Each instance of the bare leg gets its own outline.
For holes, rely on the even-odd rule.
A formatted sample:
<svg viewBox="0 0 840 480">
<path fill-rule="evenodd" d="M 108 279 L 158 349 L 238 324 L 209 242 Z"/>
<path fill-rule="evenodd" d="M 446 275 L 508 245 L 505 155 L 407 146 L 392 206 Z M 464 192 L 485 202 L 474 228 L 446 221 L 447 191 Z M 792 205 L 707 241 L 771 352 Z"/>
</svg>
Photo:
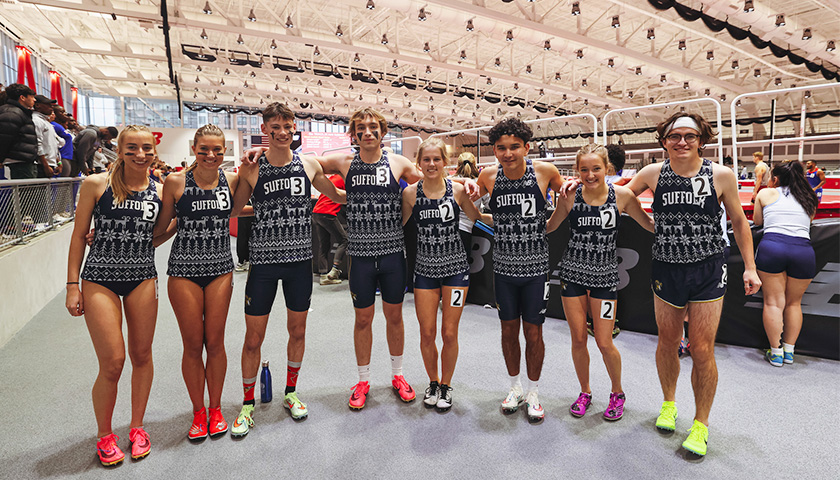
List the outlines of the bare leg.
<svg viewBox="0 0 840 480">
<path fill-rule="evenodd" d="M 430 381 L 436 382 L 440 380 L 438 373 L 438 352 L 436 344 L 437 318 L 438 303 L 440 299 L 440 290 L 436 289 L 432 290 L 428 289 L 415 289 L 414 293 L 416 314 L 420 328 L 420 349 L 426 371 Z"/>
<path fill-rule="evenodd" d="M 586 313 L 587 313 L 587 295 L 575 297 L 563 297 L 563 305 L 564 311 L 570 331 L 571 337 L 571 347 L 573 363 L 580 385 L 580 391 L 586 393 L 591 393 L 589 377 L 589 370 L 590 358 L 587 346 Z"/>
<path fill-rule="evenodd" d="M 544 360 L 545 350 L 545 346 L 542 333 L 542 325 L 537 325 L 523 322 L 523 327 L 526 344 L 526 366 L 529 380 L 536 383 L 540 378 L 541 372 Z"/>
<path fill-rule="evenodd" d="M 227 359 L 224 340 L 226 323 L 233 288 L 232 281 L 232 272 L 217 278 L 205 288 L 204 311 L 204 341 L 207 354 L 205 373 L 209 398 L 209 408 L 215 408 L 220 406 L 222 392 L 226 375 Z"/>
<path fill-rule="evenodd" d="M 289 337 L 287 348 L 287 357 L 290 362 L 301 362 L 303 358 L 305 349 L 305 335 L 308 310 L 297 312 L 287 309 L 287 326 Z"/>
<path fill-rule="evenodd" d="M 386 332 L 390 355 L 395 356 L 399 356 L 403 355 L 404 349 L 404 329 L 402 313 L 402 303 L 396 304 L 391 304 L 384 301 L 382 303 L 383 313 L 386 320 Z"/>
<path fill-rule="evenodd" d="M 261 358 L 261 346 L 264 340 L 269 314 L 257 316 L 245 314 L 246 326 L 246 331 L 241 358 L 242 378 L 253 378 L 257 377 Z"/>
<path fill-rule="evenodd" d="M 443 287 L 443 308 L 441 330 L 441 334 L 443 342 L 443 348 L 441 354 L 441 383 L 447 385 L 451 385 L 451 383 L 459 352 L 458 336 L 460 319 L 463 311 L 463 304 L 468 292 L 468 288 L 456 287 Z M 461 306 L 451 306 L 453 290 L 456 290 L 463 290 L 461 298 Z"/>
<path fill-rule="evenodd" d="M 613 341 L 612 333 L 615 325 L 615 320 L 610 320 L 602 318 L 597 318 L 602 310 L 601 305 L 602 299 L 590 299 L 590 310 L 593 314 L 593 326 L 595 339 L 598 347 L 601 353 L 609 376 L 611 380 L 611 392 L 623 392 L 621 381 L 621 356 Z M 613 313 L 617 307 L 617 300 L 616 306 L 613 310 Z"/>
<path fill-rule="evenodd" d="M 131 391 L 132 416 L 130 427 L 134 428 L 142 426 L 154 374 L 154 369 L 152 357 L 152 345 L 156 323 L 157 311 L 156 279 L 150 279 L 143 282 L 124 298 L 124 307 L 128 336 L 128 353 L 132 366 Z"/>
<path fill-rule="evenodd" d="M 664 401 L 675 401 L 676 386 L 680 370 L 678 348 L 683 332 L 683 324 L 685 316 L 685 309 L 671 306 L 654 295 L 654 303 L 656 320 L 658 328 L 658 341 L 656 353 L 656 360 L 657 370 L 663 394 Z M 694 335 L 690 336 L 692 344 L 692 356 L 694 351 Z"/>
<path fill-rule="evenodd" d="M 182 277 L 170 276 L 168 280 L 167 287 L 170 301 L 180 329 L 184 349 L 182 355 L 181 370 L 194 412 L 204 407 L 204 390 L 206 381 L 203 355 L 205 334 L 204 309 L 205 299 L 204 290 L 194 282 Z"/>
<path fill-rule="evenodd" d="M 714 342 L 719 324 L 723 299 L 712 302 L 693 302 L 688 304 L 689 326 L 689 336 L 691 340 L 691 354 L 693 365 L 691 378 L 695 399 L 696 414 L 695 419 L 708 426 L 708 418 L 716 391 L 718 375 L 714 354 Z"/>
<path fill-rule="evenodd" d="M 796 279 L 788 277 L 785 294 L 786 300 L 784 312 L 784 330 L 782 336 L 784 342 L 793 345 L 795 344 L 801 330 L 803 322 L 801 307 L 801 300 L 811 281 L 810 279 Z"/>
<path fill-rule="evenodd" d="M 357 361 L 357 365 L 369 365 L 370 361 L 372 344 L 372 322 L 375 310 L 374 305 L 364 308 L 355 308 L 354 344 L 356 357 Z"/>
<path fill-rule="evenodd" d="M 765 330 L 769 343 L 772 348 L 777 348 L 781 347 L 781 339 L 783 327 L 783 313 L 785 309 L 785 297 L 786 277 L 785 273 L 772 274 L 759 271 L 758 273 L 762 282 L 763 304 L 764 302 L 762 317 Z"/>
<path fill-rule="evenodd" d="M 521 363 L 521 350 L 519 337 L 519 333 L 521 320 L 517 318 L 513 320 L 501 320 L 501 335 L 502 351 L 509 376 L 519 375 Z"/>
</svg>

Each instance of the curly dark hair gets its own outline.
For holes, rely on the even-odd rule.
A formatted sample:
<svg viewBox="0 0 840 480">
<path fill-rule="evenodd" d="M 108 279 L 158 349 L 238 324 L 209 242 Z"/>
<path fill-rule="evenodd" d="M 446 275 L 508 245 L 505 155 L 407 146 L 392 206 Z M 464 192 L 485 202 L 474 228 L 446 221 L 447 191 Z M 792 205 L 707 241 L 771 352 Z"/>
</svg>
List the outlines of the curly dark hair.
<svg viewBox="0 0 840 480">
<path fill-rule="evenodd" d="M 682 112 L 677 112 L 656 126 L 657 140 L 664 149 L 665 143 L 666 129 L 675 121 L 681 117 L 689 117 L 695 121 L 700 128 L 699 135 L 699 142 L 698 153 L 702 155 L 703 147 L 715 139 L 716 134 L 712 128 L 711 124 L 698 114 Z"/>
<path fill-rule="evenodd" d="M 488 135 L 491 144 L 495 144 L 502 136 L 508 135 L 519 138 L 525 143 L 529 143 L 533 134 L 531 129 L 529 126 L 519 119 L 514 117 L 508 117 L 498 123 L 489 130 Z"/>
<path fill-rule="evenodd" d="M 617 174 L 622 171 L 625 165 L 626 161 L 626 155 L 624 149 L 620 146 L 616 144 L 611 144 L 606 146 L 609 161 L 613 166 Z"/>
</svg>

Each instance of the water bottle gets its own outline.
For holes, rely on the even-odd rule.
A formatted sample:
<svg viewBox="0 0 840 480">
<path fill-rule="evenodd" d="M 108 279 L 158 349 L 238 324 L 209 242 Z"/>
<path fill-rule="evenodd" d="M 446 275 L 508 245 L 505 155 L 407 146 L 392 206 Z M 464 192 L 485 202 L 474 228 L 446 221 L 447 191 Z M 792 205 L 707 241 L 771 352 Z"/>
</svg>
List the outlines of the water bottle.
<svg viewBox="0 0 840 480">
<path fill-rule="evenodd" d="M 269 368 L 269 361 L 262 361 L 262 367 L 260 376 L 261 398 L 261 402 L 266 403 L 271 402 L 272 398 L 272 385 L 271 374 Z"/>
</svg>

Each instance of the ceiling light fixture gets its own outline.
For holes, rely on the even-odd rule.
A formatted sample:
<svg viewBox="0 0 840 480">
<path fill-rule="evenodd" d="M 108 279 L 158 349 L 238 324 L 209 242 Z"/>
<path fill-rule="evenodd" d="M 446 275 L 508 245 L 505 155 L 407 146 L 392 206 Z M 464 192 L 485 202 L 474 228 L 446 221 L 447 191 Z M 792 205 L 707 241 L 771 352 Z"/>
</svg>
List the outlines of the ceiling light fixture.
<svg viewBox="0 0 840 480">
<path fill-rule="evenodd" d="M 550 40 L 545 40 L 544 45 L 544 47 L 543 47 L 545 51 L 550 51 L 551 49 L 551 47 Z"/>
<path fill-rule="evenodd" d="M 209 38 L 207 34 L 205 29 L 202 29 L 200 36 L 200 38 L 206 40 Z"/>
<path fill-rule="evenodd" d="M 427 19 L 427 15 L 425 9 L 425 7 L 421 7 L 418 14 L 418 21 L 426 21 Z"/>
<path fill-rule="evenodd" d="M 337 37 L 341 37 L 343 36 L 343 32 L 340 24 L 339 24 L 336 29 L 335 34 Z"/>
<path fill-rule="evenodd" d="M 388 43 L 387 35 L 385 34 L 382 35 L 381 44 L 385 45 L 389 44 Z"/>
<path fill-rule="evenodd" d="M 426 66 L 425 73 L 427 74 L 431 74 L 431 68 L 430 66 Z"/>
<path fill-rule="evenodd" d="M 754 70 L 754 77 L 758 78 L 759 77 L 761 76 L 761 72 L 758 68 Z"/>
<path fill-rule="evenodd" d="M 612 93 L 612 90 L 610 85 L 607 85 L 606 88 L 606 93 L 608 94 Z"/>
<path fill-rule="evenodd" d="M 804 94 L 804 98 L 810 98 L 811 96 L 811 92 L 810 90 L 806 90 Z"/>
<path fill-rule="evenodd" d="M 618 14 L 612 17 L 612 19 L 611 24 L 612 28 L 620 28 L 620 23 Z"/>
<path fill-rule="evenodd" d="M 828 42 L 827 40 L 826 50 L 827 52 L 831 52 L 835 50 L 835 41 L 833 40 L 829 40 Z"/>
<path fill-rule="evenodd" d="M 731 68 L 734 70 L 735 70 L 739 69 L 739 61 L 737 60 L 733 60 L 731 64 Z"/>
<path fill-rule="evenodd" d="M 288 29 L 294 28 L 294 25 L 290 16 L 290 14 L 287 18 L 285 25 L 286 28 L 290 28 Z"/>
<path fill-rule="evenodd" d="M 320 56 L 320 52 L 318 46 L 315 46 L 314 48 L 313 55 L 316 56 Z"/>
<path fill-rule="evenodd" d="M 496 57 L 494 63 L 495 67 L 501 67 L 501 62 L 500 57 Z"/>
<path fill-rule="evenodd" d="M 579 2 L 578 3 L 577 1 L 572 3 L 572 6 L 571 15 L 576 16 L 580 15 L 581 13 Z"/>
<path fill-rule="evenodd" d="M 353 60 L 353 61 L 357 63 L 360 62 L 360 58 L 358 53 L 355 53 Z"/>
<path fill-rule="evenodd" d="M 398 63 L 396 59 L 395 59 L 392 64 L 392 68 L 398 68 Z"/>
<path fill-rule="evenodd" d="M 586 78 L 583 78 L 581 82 L 582 87 L 586 87 L 588 86 Z"/>
<path fill-rule="evenodd" d="M 241 45 L 242 44 L 244 44 L 244 40 L 241 34 L 240 34 L 237 39 L 237 43 Z"/>
<path fill-rule="evenodd" d="M 576 59 L 582 59 L 584 55 L 583 51 L 582 49 L 578 49 L 577 51 L 576 49 Z"/>
<path fill-rule="evenodd" d="M 367 9 L 369 10 L 373 10 L 375 9 L 375 5 L 374 0 L 368 0 L 366 6 Z"/>
<path fill-rule="evenodd" d="M 508 30 L 506 34 L 506 41 L 511 42 L 515 39 L 514 38 L 512 30 Z"/>
<path fill-rule="evenodd" d="M 531 74 L 532 72 L 532 66 L 530 64 L 526 66 L 525 74 Z"/>
<path fill-rule="evenodd" d="M 777 77 L 774 82 L 775 85 L 778 86 L 782 85 L 782 79 L 779 77 Z"/>
<path fill-rule="evenodd" d="M 465 50 L 461 50 L 460 55 L 460 60 L 463 61 L 467 59 Z"/>
<path fill-rule="evenodd" d="M 247 17 L 250 22 L 256 22 L 257 18 L 256 19 L 255 13 L 253 8 L 251 8 L 249 13 L 248 17 Z"/>
<path fill-rule="evenodd" d="M 270 45 L 270 49 L 277 49 L 277 45 L 275 40 L 273 38 Z"/>
<path fill-rule="evenodd" d="M 784 14 L 777 14 L 776 17 L 775 23 L 776 27 L 781 27 L 786 25 Z"/>
<path fill-rule="evenodd" d="M 610 68 L 614 68 L 615 64 L 614 63 L 614 59 L 610 58 L 609 60 L 608 58 L 607 66 Z"/>
<path fill-rule="evenodd" d="M 430 49 L 429 42 L 425 42 L 423 48 L 423 52 L 425 53 L 429 53 L 430 51 Z"/>
<path fill-rule="evenodd" d="M 466 31 L 470 32 L 474 31 L 474 27 L 473 20 L 471 19 L 469 19 L 466 24 Z"/>
<path fill-rule="evenodd" d="M 683 88 L 686 90 L 690 89 L 689 88 L 689 82 L 687 81 L 686 80 L 683 84 Z"/>
<path fill-rule="evenodd" d="M 206 1 L 203 11 L 205 14 L 210 15 L 213 13 L 209 3 L 209 1 Z"/>
<path fill-rule="evenodd" d="M 745 0 L 744 5 L 743 11 L 746 13 L 749 13 L 754 11 L 754 4 L 753 0 Z"/>
<path fill-rule="evenodd" d="M 811 28 L 805 28 L 803 31 L 802 40 L 808 40 L 812 38 Z"/>
<path fill-rule="evenodd" d="M 684 39 L 678 41 L 678 50 L 682 51 L 686 50 L 686 40 Z"/>
<path fill-rule="evenodd" d="M 704 96 L 709 97 L 710 95 L 710 89 L 708 88 L 707 87 L 704 91 Z"/>
<path fill-rule="evenodd" d="M 635 69 L 635 75 L 640 76 L 642 75 L 642 70 L 641 66 L 637 66 Z"/>
<path fill-rule="evenodd" d="M 712 50 L 708 50 L 710 51 L 707 51 L 706 59 L 709 61 L 715 60 L 714 59 L 714 51 Z"/>
<path fill-rule="evenodd" d="M 666 74 L 661 74 L 660 77 L 660 83 L 664 83 L 663 84 L 667 82 L 667 79 Z"/>
<path fill-rule="evenodd" d="M 655 29 L 653 28 L 648 28 L 647 31 L 646 38 L 649 40 L 654 40 L 655 38 Z"/>
</svg>

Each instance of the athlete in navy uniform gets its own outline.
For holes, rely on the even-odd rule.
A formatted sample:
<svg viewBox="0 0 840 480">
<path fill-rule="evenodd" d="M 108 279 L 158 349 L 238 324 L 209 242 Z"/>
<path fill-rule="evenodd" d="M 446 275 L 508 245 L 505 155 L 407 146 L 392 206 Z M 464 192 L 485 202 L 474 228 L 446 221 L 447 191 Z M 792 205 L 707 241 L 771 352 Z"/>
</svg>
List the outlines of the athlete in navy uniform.
<svg viewBox="0 0 840 480">
<path fill-rule="evenodd" d="M 251 265 L 246 286 L 245 299 L 246 332 L 242 354 L 243 389 L 244 393 L 243 406 L 231 429 L 231 435 L 244 436 L 253 425 L 254 391 L 269 314 L 276 295 L 279 280 L 283 280 L 283 292 L 286 306 L 289 337 L 287 349 L 287 373 L 284 405 L 295 420 L 308 416 L 308 407 L 297 397 L 296 386 L 304 352 L 306 320 L 312 293 L 311 187 L 313 186 L 337 203 L 345 203 L 344 191 L 338 191 L 324 174 L 320 165 L 314 158 L 296 155 L 290 149 L 296 129 L 293 112 L 284 105 L 274 102 L 263 110 L 262 132 L 269 136 L 269 148 L 255 161 L 245 159 L 238 174 L 240 182 L 234 197 L 234 214 L 238 214 L 251 197 L 255 216 L 252 226 L 249 257 Z"/>
<path fill-rule="evenodd" d="M 471 222 L 481 219 L 492 224 L 492 216 L 481 214 L 467 195 L 463 185 L 446 178 L 445 170 L 448 159 L 444 142 L 436 137 L 429 137 L 418 148 L 416 163 L 425 179 L 406 188 L 402 195 L 402 217 L 404 225 L 413 215 L 417 224 L 417 252 L 414 273 L 414 294 L 416 314 L 420 327 L 420 342 L 421 352 L 430 383 L 423 398 L 426 408 L 436 407 L 439 412 L 448 411 L 452 405 L 452 390 L 451 383 L 458 355 L 458 328 L 469 287 L 469 266 L 459 231 L 461 205 Z M 441 334 L 443 345 L 441 356 L 440 376 L 438 368 L 438 352 L 436 344 L 437 312 L 439 304 L 442 309 Z"/>
<path fill-rule="evenodd" d="M 656 360 L 664 401 L 656 426 L 661 430 L 674 431 L 677 413 L 675 402 L 676 385 L 680 368 L 678 348 L 687 311 L 693 363 L 692 380 L 696 409 L 693 425 L 683 447 L 697 455 L 706 455 L 709 415 L 717 384 L 717 369 L 714 356 L 714 341 L 720 318 L 727 280 L 721 224 L 721 202 L 728 216 L 745 265 L 743 280 L 747 296 L 757 292 L 761 283 L 756 271 L 751 233 L 739 200 L 735 175 L 729 168 L 711 162 L 701 157 L 704 146 L 715 136 L 710 124 L 698 115 L 679 112 L 657 126 L 658 140 L 670 157 L 664 162 L 645 166 L 627 185 L 637 196 L 649 188 L 654 192 L 653 206 L 655 229 L 652 270 L 652 285 L 658 332 Z"/>
<path fill-rule="evenodd" d="M 538 398 L 538 384 L 543 363 L 545 349 L 542 332 L 548 296 L 548 281 L 549 261 L 546 234 L 546 189 L 560 190 L 564 179 L 551 163 L 526 160 L 533 131 L 526 124 L 515 118 L 506 118 L 493 127 L 488 133 L 498 164 L 481 170 L 478 180 L 481 195 L 490 193 L 490 205 L 495 225 L 494 271 L 495 275 L 495 293 L 502 334 L 502 349 L 511 383 L 510 392 L 502 403 L 502 410 L 507 413 L 516 412 L 523 401 L 527 403 L 529 420 L 536 423 L 544 419 L 544 412 Z M 519 338 L 520 324 L 524 332 L 527 347 L 525 352 L 527 372 L 531 385 L 526 398 L 519 378 L 521 353 Z"/>
<path fill-rule="evenodd" d="M 194 419 L 187 435 L 191 441 L 227 433 L 228 425 L 221 412 L 220 402 L 226 372 L 227 360 L 224 342 L 225 327 L 232 293 L 232 278 L 233 262 L 230 244 L 229 220 L 238 179 L 235 174 L 223 172 L 220 168 L 225 154 L 225 139 L 222 130 L 214 125 L 206 125 L 196 131 L 192 148 L 196 158 L 189 168 L 166 177 L 161 217 L 156 230 L 163 231 L 177 215 L 177 232 L 169 256 L 167 290 L 172 307 L 178 321 L 184 347 L 181 368 L 194 413 Z M 205 383 L 209 397 L 209 421 L 204 401 Z M 206 348 L 206 364 L 203 357 Z"/>
<path fill-rule="evenodd" d="M 613 422 L 623 417 L 625 397 L 621 381 L 621 356 L 613 341 L 613 331 L 616 320 L 619 276 L 616 240 L 622 213 L 627 213 L 644 228 L 652 232 L 654 228 L 653 219 L 643 210 L 637 197 L 628 188 L 607 183 L 608 149 L 598 144 L 588 144 L 577 152 L 575 168 L 579 172 L 581 183 L 574 195 L 568 195 L 558 201 L 558 205 L 547 226 L 549 232 L 554 230 L 569 216 L 570 239 L 560 266 L 560 275 L 564 310 L 571 334 L 573 363 L 581 388 L 578 398 L 569 409 L 573 416 L 582 417 L 591 403 L 592 396 L 589 380 L 589 355 L 587 347 L 587 312 L 593 319 L 594 335 L 611 381 L 611 392 L 604 418 Z"/>
<path fill-rule="evenodd" d="M 153 377 L 152 347 L 157 311 L 157 274 L 154 262 L 154 247 L 169 237 L 154 238 L 154 226 L 159 216 L 161 204 L 159 196 L 162 186 L 149 179 L 148 170 L 155 156 L 155 141 L 148 127 L 129 125 L 118 136 L 118 156 L 110 172 L 88 176 L 81 186 L 74 227 L 69 249 L 66 306 L 72 316 L 84 316 L 99 363 L 99 372 L 93 387 L 92 396 L 98 431 L 97 451 L 102 465 L 112 465 L 123 461 L 124 455 L 117 444 L 119 439 L 112 431 L 112 420 L 117 394 L 117 387 L 123 369 L 126 348 L 122 330 L 123 310 L 127 327 L 128 351 L 132 366 L 131 418 L 130 427 L 131 454 L 134 459 L 145 457 L 150 451 L 149 437 L 142 426 Z M 83 270 L 81 266 L 92 218 L 95 223 L 95 236 Z"/>
</svg>

